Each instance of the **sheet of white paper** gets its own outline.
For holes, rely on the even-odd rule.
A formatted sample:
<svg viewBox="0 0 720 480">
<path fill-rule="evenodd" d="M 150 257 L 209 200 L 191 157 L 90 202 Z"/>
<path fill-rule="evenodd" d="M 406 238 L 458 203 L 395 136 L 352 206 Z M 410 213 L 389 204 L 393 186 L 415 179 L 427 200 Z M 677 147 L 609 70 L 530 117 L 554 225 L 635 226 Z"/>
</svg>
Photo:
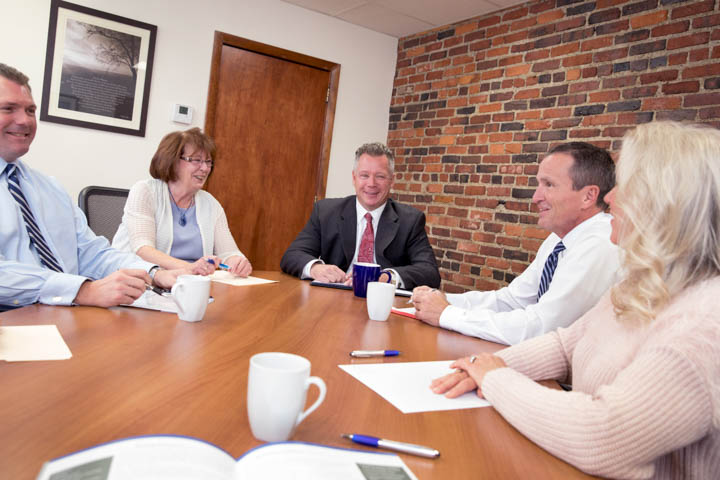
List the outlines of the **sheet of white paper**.
<svg viewBox="0 0 720 480">
<path fill-rule="evenodd" d="M 55 325 L 33 325 L 29 326 L 12 326 L 0 327 L 0 359 L 10 362 L 17 361 L 60 360 L 71 358 L 72 354 Z"/>
<path fill-rule="evenodd" d="M 146 290 L 143 295 L 142 295 L 131 304 L 121 306 L 128 306 L 153 310 L 171 313 L 178 313 L 178 308 L 170 293 L 165 293 L 160 295 L 150 290 Z M 207 300 L 209 304 L 213 302 L 215 298 L 211 297 Z"/>
<path fill-rule="evenodd" d="M 131 304 L 126 306 L 148 309 L 172 313 L 178 313 L 178 308 L 170 294 L 160 295 L 150 290 L 146 290 L 142 295 Z"/>
<path fill-rule="evenodd" d="M 475 392 L 470 392 L 454 399 L 450 399 L 432 392 L 429 387 L 432 380 L 451 372 L 450 365 L 453 361 L 435 361 L 429 362 L 388 363 L 368 364 L 340 365 L 338 366 L 384 398 L 403 413 L 411 413 L 484 407 L 491 405 L 486 400 L 478 398 Z"/>
<path fill-rule="evenodd" d="M 213 281 L 227 284 L 235 286 L 245 286 L 272 283 L 276 283 L 278 281 L 259 278 L 250 276 L 245 278 L 235 276 L 229 272 L 218 270 L 208 277 Z"/>
</svg>

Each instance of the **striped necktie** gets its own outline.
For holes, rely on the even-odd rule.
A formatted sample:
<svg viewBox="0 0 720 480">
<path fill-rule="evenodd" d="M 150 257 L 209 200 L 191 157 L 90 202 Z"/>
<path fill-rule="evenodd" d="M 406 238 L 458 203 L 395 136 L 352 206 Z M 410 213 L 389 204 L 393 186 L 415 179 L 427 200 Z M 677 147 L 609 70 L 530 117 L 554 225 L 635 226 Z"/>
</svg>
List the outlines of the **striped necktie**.
<svg viewBox="0 0 720 480">
<path fill-rule="evenodd" d="M 540 282 L 538 293 L 538 300 L 545 294 L 552 280 L 557 265 L 560 252 L 566 250 L 564 245 L 561 241 L 556 244 L 554 249 L 547 259 L 544 266 Z"/>
<path fill-rule="evenodd" d="M 358 262 L 373 263 L 374 243 L 374 232 L 373 227 L 372 216 L 368 211 L 364 217 L 366 220 L 366 227 L 361 238 L 361 240 L 358 252 Z"/>
<path fill-rule="evenodd" d="M 22 214 L 31 243 L 34 247 L 40 258 L 42 264 L 49 269 L 59 272 L 63 272 L 62 268 L 59 264 L 46 242 L 34 218 L 33 214 L 25 197 L 20 187 L 19 179 L 17 175 L 17 166 L 13 163 L 9 163 L 6 168 L 8 183 L 8 189 L 18 205 Z"/>
</svg>

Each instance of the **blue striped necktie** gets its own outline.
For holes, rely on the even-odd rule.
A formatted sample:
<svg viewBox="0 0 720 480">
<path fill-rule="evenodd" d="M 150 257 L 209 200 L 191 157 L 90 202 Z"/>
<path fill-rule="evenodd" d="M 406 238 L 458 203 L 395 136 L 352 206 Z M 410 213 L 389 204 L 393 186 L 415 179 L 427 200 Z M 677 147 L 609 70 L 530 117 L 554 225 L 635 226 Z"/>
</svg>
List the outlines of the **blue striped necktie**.
<svg viewBox="0 0 720 480">
<path fill-rule="evenodd" d="M 18 205 L 22 214 L 31 243 L 34 247 L 40 258 L 42 264 L 49 269 L 59 272 L 64 272 L 46 242 L 35 220 L 26 198 L 22 192 L 17 174 L 17 166 L 13 163 L 9 163 L 6 168 L 9 192 L 13 197 Z"/>
<path fill-rule="evenodd" d="M 538 291 L 538 300 L 545 294 L 552 280 L 557 265 L 560 252 L 566 250 L 564 245 L 561 241 L 556 244 L 554 249 L 547 259 L 544 266 Z"/>
</svg>

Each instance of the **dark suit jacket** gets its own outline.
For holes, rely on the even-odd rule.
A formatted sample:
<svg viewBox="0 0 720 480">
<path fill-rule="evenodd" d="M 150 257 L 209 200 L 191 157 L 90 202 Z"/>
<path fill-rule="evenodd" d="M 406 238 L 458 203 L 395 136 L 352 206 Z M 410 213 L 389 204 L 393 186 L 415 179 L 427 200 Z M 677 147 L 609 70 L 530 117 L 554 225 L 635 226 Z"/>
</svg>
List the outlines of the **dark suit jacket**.
<svg viewBox="0 0 720 480">
<path fill-rule="evenodd" d="M 375 254 L 377 262 L 383 268 L 393 268 L 400 274 L 407 290 L 422 285 L 440 287 L 440 277 L 434 253 L 429 243 L 425 230 L 425 214 L 414 208 L 389 199 L 378 224 L 375 241 Z M 304 267 L 309 261 L 320 258 L 327 264 L 333 264 L 346 272 L 355 255 L 357 214 L 356 209 L 356 195 L 343 198 L 325 199 L 317 202 L 306 225 L 286 251 L 281 261 L 281 267 L 284 272 L 300 277 Z"/>
</svg>

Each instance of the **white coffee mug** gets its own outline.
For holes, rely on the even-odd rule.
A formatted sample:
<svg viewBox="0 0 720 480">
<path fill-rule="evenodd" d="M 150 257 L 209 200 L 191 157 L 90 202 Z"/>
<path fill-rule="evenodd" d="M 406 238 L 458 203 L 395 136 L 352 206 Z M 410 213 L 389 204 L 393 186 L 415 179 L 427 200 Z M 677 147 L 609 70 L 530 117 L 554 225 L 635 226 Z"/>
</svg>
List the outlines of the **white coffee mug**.
<svg viewBox="0 0 720 480">
<path fill-rule="evenodd" d="M 209 298 L 211 281 L 209 277 L 197 275 L 179 275 L 171 290 L 172 297 L 178 308 L 178 315 L 181 320 L 192 322 L 200 321 L 203 317 L 207 307 Z"/>
<path fill-rule="evenodd" d="M 311 364 L 306 358 L 293 354 L 277 352 L 258 353 L 250 358 L 247 399 L 248 416 L 253 435 L 259 440 L 271 442 L 284 441 L 290 438 L 299 424 L 323 402 L 326 392 L 326 385 L 320 377 L 310 376 Z M 308 388 L 312 383 L 319 388 L 319 396 L 312 405 L 304 411 Z"/>
<path fill-rule="evenodd" d="M 396 287 L 392 284 L 381 282 L 369 282 L 367 285 L 367 307 L 369 318 L 378 321 L 386 321 L 391 311 L 395 296 Z"/>
</svg>

